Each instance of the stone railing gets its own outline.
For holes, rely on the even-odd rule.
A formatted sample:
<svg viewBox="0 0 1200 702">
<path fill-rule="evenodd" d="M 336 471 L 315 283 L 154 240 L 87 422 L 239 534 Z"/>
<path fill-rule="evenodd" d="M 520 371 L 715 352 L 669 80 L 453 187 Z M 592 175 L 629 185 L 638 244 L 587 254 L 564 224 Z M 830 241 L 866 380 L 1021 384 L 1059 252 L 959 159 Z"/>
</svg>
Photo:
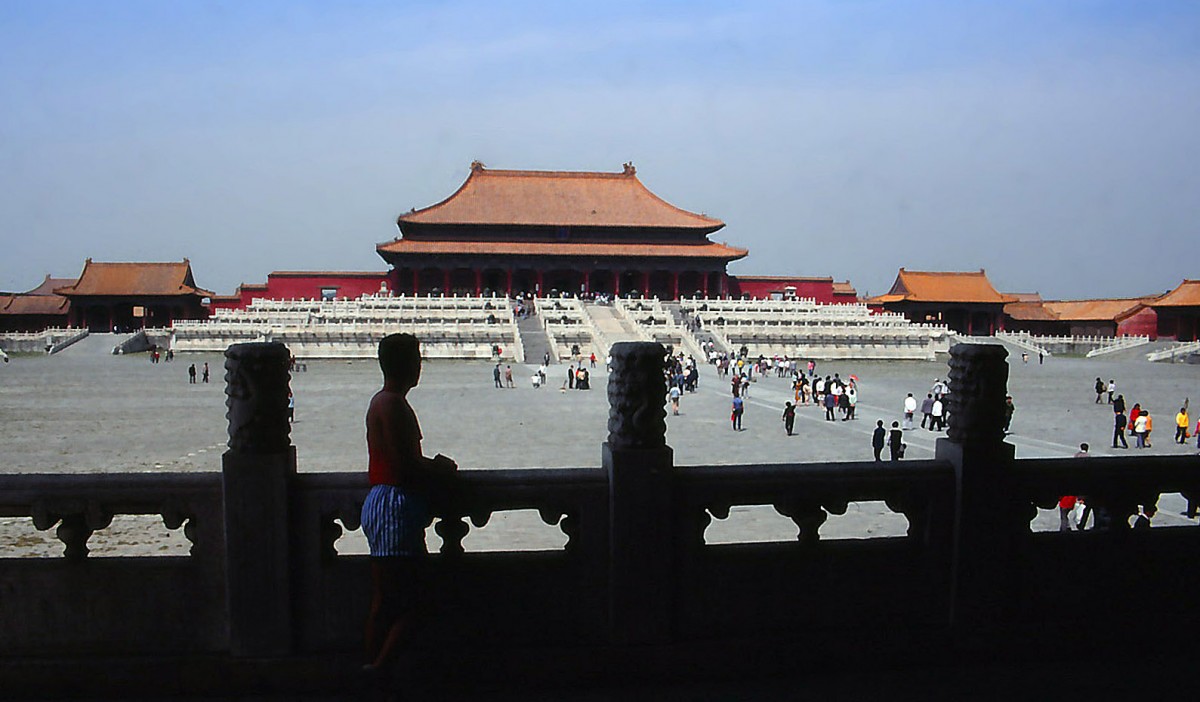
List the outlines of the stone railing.
<svg viewBox="0 0 1200 702">
<path fill-rule="evenodd" d="M 1165 349 L 1147 354 L 1146 359 L 1153 362 L 1168 360 L 1173 362 L 1177 359 L 1186 359 L 1190 356 L 1195 354 L 1200 353 L 1200 340 L 1195 341 L 1179 343 Z"/>
<path fill-rule="evenodd" d="M 666 442 L 662 345 L 620 342 L 612 348 L 608 429 L 598 469 L 463 471 L 452 488 L 430 498 L 441 547 L 419 566 L 431 616 L 403 680 L 484 685 L 578 684 L 603 670 L 604 679 L 672 680 L 793 674 L 798 666 L 840 665 L 857 671 L 986 663 L 1018 656 L 1061 660 L 1092 653 L 1122 660 L 1188 649 L 1200 620 L 1194 601 L 1200 528 L 1128 529 L 1127 517 L 1169 491 L 1200 497 L 1200 475 L 1194 456 L 1017 461 L 1001 429 L 1008 370 L 1003 347 L 959 345 L 951 351 L 951 427 L 932 460 L 880 465 L 875 463 L 678 467 Z M 0 675 L 7 695 L 55 698 L 82 689 L 92 696 L 226 694 L 271 691 L 344 693 L 367 612 L 370 574 L 367 557 L 338 553 L 338 536 L 357 525 L 367 485 L 363 474 L 298 474 L 286 416 L 288 350 L 280 344 L 242 344 L 227 350 L 229 443 L 220 474 L 0 476 L 0 516 L 30 519 L 37 529 L 56 529 L 67 550 L 64 559 L 27 559 L 0 552 Z M 88 537 L 117 514 L 161 514 L 167 527 L 183 527 L 193 545 L 189 557 L 88 558 Z M 567 539 L 565 549 L 474 552 L 463 541 L 498 513 L 532 509 Z M 741 505 L 768 505 L 796 525 L 795 539 L 766 543 L 708 543 L 707 527 Z M 904 537 L 821 539 L 821 524 L 862 501 L 881 501 L 908 520 Z M 1052 508 L 1061 494 L 1083 494 L 1106 519 L 1104 528 L 1082 533 L 1032 532 L 1029 524 L 1038 507 Z M 111 675 L 132 666 L 159 674 Z"/>
</svg>

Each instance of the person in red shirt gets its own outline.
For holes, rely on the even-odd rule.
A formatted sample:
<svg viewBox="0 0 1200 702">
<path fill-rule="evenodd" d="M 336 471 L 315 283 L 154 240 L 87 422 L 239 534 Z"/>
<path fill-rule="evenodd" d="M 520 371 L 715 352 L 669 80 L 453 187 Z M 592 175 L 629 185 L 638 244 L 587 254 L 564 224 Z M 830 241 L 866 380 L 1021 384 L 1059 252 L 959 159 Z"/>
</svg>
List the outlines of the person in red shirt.
<svg viewBox="0 0 1200 702">
<path fill-rule="evenodd" d="M 441 454 L 429 459 L 422 454 L 420 427 L 415 413 L 407 401 L 407 393 L 419 382 L 421 361 L 418 339 L 410 334 L 393 334 L 384 338 L 379 345 L 379 360 L 384 376 L 384 386 L 372 398 L 366 415 L 366 428 L 369 459 L 368 477 L 371 487 L 363 505 L 361 523 L 369 545 L 372 582 L 372 599 L 365 633 L 366 670 L 378 670 L 388 665 L 398 642 L 419 609 L 421 592 L 418 580 L 420 563 L 427 554 L 424 531 L 430 522 L 430 494 L 448 484 L 457 469 L 457 463 Z"/>
</svg>

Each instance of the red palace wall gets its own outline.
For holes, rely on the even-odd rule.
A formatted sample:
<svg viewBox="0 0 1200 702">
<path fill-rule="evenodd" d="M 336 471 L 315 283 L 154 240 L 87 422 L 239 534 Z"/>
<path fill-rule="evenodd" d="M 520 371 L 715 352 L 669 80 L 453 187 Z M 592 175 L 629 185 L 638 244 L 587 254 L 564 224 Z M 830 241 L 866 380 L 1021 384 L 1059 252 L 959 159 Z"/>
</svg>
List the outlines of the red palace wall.
<svg viewBox="0 0 1200 702">
<path fill-rule="evenodd" d="M 1155 340 L 1158 334 L 1158 317 L 1153 308 L 1146 307 L 1117 324 L 1116 336 L 1148 336 Z"/>
<path fill-rule="evenodd" d="M 388 291 L 395 288 L 389 272 L 275 272 L 268 274 L 267 284 L 242 284 L 234 295 L 214 297 L 209 304 L 210 310 L 225 309 L 246 309 L 255 298 L 270 299 L 320 299 L 324 290 L 335 289 L 334 297 L 355 299 L 364 294 L 376 294 L 381 292 L 381 283 L 386 283 Z"/>
<path fill-rule="evenodd" d="M 734 297 L 746 296 L 757 299 L 770 299 L 773 294 L 782 295 L 786 287 L 794 287 L 797 298 L 813 298 L 818 303 L 825 304 L 858 302 L 855 294 L 834 292 L 833 278 L 795 277 L 797 278 L 778 277 L 730 276 L 730 295 Z"/>
</svg>

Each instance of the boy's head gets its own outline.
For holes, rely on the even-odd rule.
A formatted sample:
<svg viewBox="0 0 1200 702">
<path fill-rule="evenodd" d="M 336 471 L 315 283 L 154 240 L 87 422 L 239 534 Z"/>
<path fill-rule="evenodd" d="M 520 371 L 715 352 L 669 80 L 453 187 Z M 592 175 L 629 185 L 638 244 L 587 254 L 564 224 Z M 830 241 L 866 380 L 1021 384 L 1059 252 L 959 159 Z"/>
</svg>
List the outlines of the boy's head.
<svg viewBox="0 0 1200 702">
<path fill-rule="evenodd" d="M 386 381 L 394 382 L 405 388 L 412 388 L 418 383 L 420 374 L 420 352 L 418 339 L 413 334 L 399 333 L 386 336 L 380 341 L 378 357 Z"/>
</svg>

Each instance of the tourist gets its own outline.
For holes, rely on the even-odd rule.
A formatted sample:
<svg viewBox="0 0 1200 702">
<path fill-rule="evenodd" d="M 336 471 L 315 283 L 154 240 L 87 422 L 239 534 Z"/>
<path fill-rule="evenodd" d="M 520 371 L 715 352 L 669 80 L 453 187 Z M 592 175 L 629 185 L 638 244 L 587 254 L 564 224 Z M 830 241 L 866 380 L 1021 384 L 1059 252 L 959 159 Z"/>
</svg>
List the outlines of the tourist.
<svg viewBox="0 0 1200 702">
<path fill-rule="evenodd" d="M 1117 412 L 1114 416 L 1114 432 L 1112 446 L 1115 450 L 1120 442 L 1120 448 L 1128 449 L 1128 444 L 1126 439 L 1125 432 L 1127 425 L 1127 419 L 1123 412 Z"/>
<path fill-rule="evenodd" d="M 1187 407 L 1181 407 L 1179 412 L 1176 417 L 1176 431 L 1175 442 L 1181 444 L 1186 444 L 1188 429 L 1190 425 L 1189 417 L 1187 411 Z"/>
<path fill-rule="evenodd" d="M 789 401 L 785 403 L 785 407 L 782 414 L 782 420 L 784 424 L 787 435 L 792 437 L 794 428 L 796 407 Z"/>
<path fill-rule="evenodd" d="M 597 359 L 596 354 L 592 351 L 589 358 L 590 362 L 590 368 L 595 368 Z"/>
<path fill-rule="evenodd" d="M 1150 437 L 1153 427 L 1153 421 L 1148 411 L 1143 410 L 1143 411 L 1139 416 L 1139 421 L 1144 420 L 1143 445 L 1147 448 L 1152 447 L 1150 441 Z"/>
<path fill-rule="evenodd" d="M 835 395 L 838 407 L 838 411 L 842 414 L 842 421 L 848 421 L 850 416 L 851 409 L 849 392 L 847 390 L 836 393 Z"/>
<path fill-rule="evenodd" d="M 825 415 L 825 419 L 828 421 L 835 421 L 835 408 L 837 401 L 835 394 L 831 391 L 827 391 L 824 399 Z"/>
<path fill-rule="evenodd" d="M 209 383 L 209 379 L 210 375 L 209 366 L 207 362 L 203 363 L 202 378 L 202 382 L 206 384 Z"/>
<path fill-rule="evenodd" d="M 1111 378 L 1108 382 L 1106 389 L 1107 393 L 1107 403 L 1111 405 L 1114 404 L 1114 394 L 1116 389 L 1115 380 Z"/>
<path fill-rule="evenodd" d="M 1022 352 L 1021 356 L 1023 364 L 1028 364 L 1029 356 L 1027 352 Z"/>
<path fill-rule="evenodd" d="M 670 402 L 672 409 L 672 414 L 678 416 L 679 412 L 681 396 L 681 390 L 679 386 L 675 384 L 672 384 L 669 391 Z"/>
<path fill-rule="evenodd" d="M 877 425 L 873 432 L 872 439 L 872 445 L 875 462 L 882 462 L 881 453 L 886 444 L 887 431 L 884 427 L 884 421 L 881 419 L 877 421 Z"/>
<path fill-rule="evenodd" d="M 1122 394 L 1118 394 L 1113 403 L 1113 409 L 1114 413 L 1125 413 L 1126 409 L 1126 403 L 1124 398 Z"/>
<path fill-rule="evenodd" d="M 893 421 L 888 439 L 888 445 L 890 449 L 890 459 L 893 463 L 904 457 L 904 451 L 906 447 L 903 441 L 903 434 L 898 421 Z"/>
<path fill-rule="evenodd" d="M 1144 505 L 1141 509 L 1131 526 L 1132 529 L 1138 531 L 1151 528 L 1151 520 L 1156 514 L 1156 505 Z"/>
<path fill-rule="evenodd" d="M 732 399 L 732 410 L 731 417 L 732 427 L 734 431 L 742 431 L 742 417 L 744 409 L 744 400 L 739 395 L 734 395 Z"/>
<path fill-rule="evenodd" d="M 570 365 L 567 372 L 567 381 L 566 385 L 567 389 L 574 389 L 576 380 L 576 370 L 574 365 Z"/>
<path fill-rule="evenodd" d="M 1010 427 L 1013 416 L 1015 412 L 1015 406 L 1011 396 L 1006 396 L 1004 412 L 1004 417 L 1003 432 L 1007 435 L 1010 431 Z"/>
<path fill-rule="evenodd" d="M 289 388 L 288 395 L 288 420 L 289 424 L 294 422 L 295 405 L 295 401 L 293 393 Z"/>
<path fill-rule="evenodd" d="M 1106 386 L 1100 377 L 1097 377 L 1095 381 L 1095 386 L 1096 398 L 1095 403 L 1100 405 L 1103 401 L 1103 396 L 1106 390 Z"/>
<path fill-rule="evenodd" d="M 1067 532 L 1072 530 L 1071 521 L 1071 517 L 1077 501 L 1075 496 L 1068 495 L 1060 498 L 1058 505 L 1060 516 L 1060 521 L 1059 532 Z"/>
<path fill-rule="evenodd" d="M 507 388 L 515 388 L 515 384 L 513 379 L 513 375 L 511 365 L 506 365 L 505 370 L 505 382 Z"/>
<path fill-rule="evenodd" d="M 195 364 L 194 363 L 189 366 L 188 370 L 189 382 L 191 384 L 196 384 L 196 377 L 197 373 Z"/>
<path fill-rule="evenodd" d="M 946 422 L 945 421 L 944 403 L 941 397 L 935 398 L 931 410 L 931 422 L 930 429 L 934 431 L 941 431 L 945 429 Z"/>
<path fill-rule="evenodd" d="M 845 396 L 848 398 L 848 407 L 845 421 L 847 421 L 855 419 L 855 415 L 857 402 L 857 393 L 856 384 L 852 384 L 847 389 Z"/>
<path fill-rule="evenodd" d="M 904 430 L 911 430 L 913 427 L 913 421 L 914 415 L 917 409 L 917 403 L 912 393 L 908 393 L 904 401 Z"/>
<path fill-rule="evenodd" d="M 825 385 L 825 381 L 818 376 L 813 382 L 812 401 L 815 406 L 823 402 L 826 387 Z"/>
<path fill-rule="evenodd" d="M 1085 443 L 1080 443 L 1080 450 L 1074 454 L 1073 458 L 1086 458 L 1090 457 L 1089 449 L 1090 450 L 1089 444 Z"/>
<path fill-rule="evenodd" d="M 362 507 L 361 524 L 369 546 L 372 590 L 371 602 L 365 630 L 366 671 L 387 670 L 402 635 L 416 641 L 411 628 L 424 603 L 420 578 L 421 562 L 426 555 L 425 528 L 431 519 L 431 494 L 450 483 L 457 468 L 454 461 L 440 454 L 430 459 L 422 454 L 420 425 L 406 395 L 419 382 L 421 361 L 418 338 L 409 334 L 394 334 L 384 337 L 379 346 L 379 360 L 385 382 L 369 403 L 366 420 L 368 452 L 368 479 L 371 486 Z"/>
<path fill-rule="evenodd" d="M 494 368 L 493 372 L 495 388 L 500 389 L 504 389 L 501 380 L 501 364 L 497 363 Z"/>
<path fill-rule="evenodd" d="M 1141 408 L 1140 403 L 1135 403 L 1129 413 L 1128 420 L 1128 425 L 1131 431 L 1135 431 L 1137 420 L 1141 413 Z"/>
<path fill-rule="evenodd" d="M 932 411 L 933 403 L 934 401 L 932 392 L 927 394 L 926 399 L 922 401 L 921 408 L 920 408 L 923 415 L 921 426 L 922 429 L 927 428 L 927 421 L 929 424 L 928 429 L 933 430 Z"/>
</svg>

